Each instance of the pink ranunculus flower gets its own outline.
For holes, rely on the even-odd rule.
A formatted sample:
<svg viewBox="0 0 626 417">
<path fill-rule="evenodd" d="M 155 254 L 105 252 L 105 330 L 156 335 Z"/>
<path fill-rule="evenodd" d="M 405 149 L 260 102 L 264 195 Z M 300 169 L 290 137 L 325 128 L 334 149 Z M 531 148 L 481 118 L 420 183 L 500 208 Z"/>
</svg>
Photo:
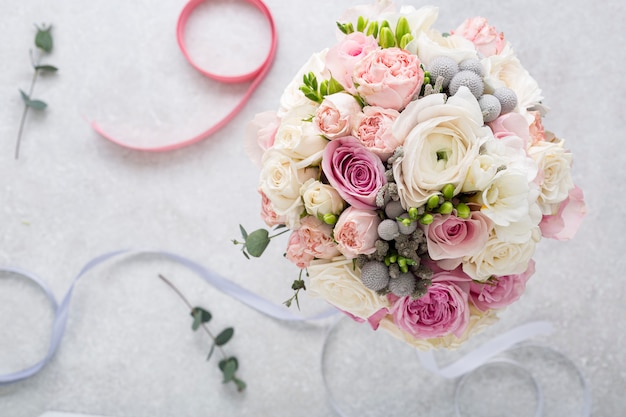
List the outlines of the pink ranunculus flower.
<svg viewBox="0 0 626 417">
<path fill-rule="evenodd" d="M 356 91 L 352 79 L 354 68 L 356 64 L 370 52 L 374 50 L 380 49 L 377 40 L 372 36 L 368 36 L 361 32 L 354 32 L 347 35 L 337 44 L 328 50 L 326 57 L 326 69 L 348 92 L 353 93 Z"/>
<path fill-rule="evenodd" d="M 487 19 L 483 17 L 475 17 L 467 19 L 455 30 L 450 33 L 462 36 L 472 42 L 483 57 L 488 57 L 499 54 L 503 49 L 506 44 L 503 33 L 498 33 L 495 27 L 488 25 Z"/>
<path fill-rule="evenodd" d="M 375 252 L 375 243 L 378 238 L 377 228 L 381 221 L 377 213 L 371 210 L 364 210 L 353 207 L 350 207 L 343 211 L 333 229 L 333 235 L 338 245 L 338 249 L 346 258 L 351 259 L 356 257 L 361 254 L 369 255 Z"/>
<path fill-rule="evenodd" d="M 281 224 L 285 224 L 286 220 L 286 216 L 279 216 L 274 210 L 270 199 L 259 189 L 258 191 L 261 195 L 262 199 L 261 210 L 261 219 L 265 222 L 267 226 L 272 227 Z"/>
<path fill-rule="evenodd" d="M 489 238 L 489 234 L 492 227 L 491 221 L 479 211 L 472 211 L 469 218 L 465 219 L 460 218 L 454 215 L 447 215 L 435 214 L 433 222 L 429 225 L 424 227 L 427 240 L 428 251 L 430 258 L 434 260 L 451 259 L 460 259 L 464 257 L 479 253 L 485 245 Z"/>
<path fill-rule="evenodd" d="M 500 116 L 493 121 L 487 124 L 491 129 L 496 139 L 500 139 L 512 136 L 517 136 L 523 140 L 525 147 L 527 147 L 531 138 L 529 127 L 526 118 L 520 114 L 515 112 L 511 112 Z"/>
<path fill-rule="evenodd" d="M 287 259 L 300 268 L 306 268 L 313 259 L 332 259 L 340 254 L 337 245 L 331 237 L 332 227 L 324 223 L 315 217 L 311 216 L 306 216 L 301 220 L 299 229 L 293 231 L 290 237 L 287 248 L 286 255 Z"/>
<path fill-rule="evenodd" d="M 365 106 L 361 114 L 357 115 L 352 134 L 356 137 L 365 145 L 365 147 L 380 157 L 382 161 L 386 162 L 388 158 L 392 155 L 395 149 L 402 144 L 401 139 L 394 136 L 392 129 L 395 121 L 400 113 L 396 110 L 373 106 Z"/>
<path fill-rule="evenodd" d="M 480 283 L 472 281 L 470 284 L 470 300 L 479 310 L 484 311 L 491 309 L 497 309 L 505 307 L 518 300 L 524 291 L 528 280 L 535 272 L 535 262 L 531 260 L 526 271 L 520 274 L 509 275 L 497 277 L 495 282 Z"/>
<path fill-rule="evenodd" d="M 550 238 L 563 241 L 572 239 L 576 233 L 587 211 L 582 190 L 577 186 L 570 190 L 568 196 L 559 206 L 558 212 L 554 215 L 544 215 L 539 226 L 543 237 Z"/>
<path fill-rule="evenodd" d="M 357 92 L 365 101 L 368 105 L 394 109 L 400 111 L 413 100 L 423 84 L 424 72 L 420 66 L 420 62 L 417 56 L 399 48 L 394 47 L 372 51 L 355 66 L 353 77 Z"/>
<path fill-rule="evenodd" d="M 326 96 L 318 108 L 313 119 L 313 123 L 317 131 L 322 135 L 329 139 L 345 136 L 350 134 L 357 115 L 361 113 L 361 106 L 353 96 L 345 92 L 341 92 Z"/>
<path fill-rule="evenodd" d="M 322 159 L 322 169 L 329 182 L 347 203 L 359 209 L 370 210 L 376 210 L 376 196 L 381 187 L 387 182 L 385 175 L 385 168 L 379 157 L 365 148 L 355 137 L 347 136 L 333 140 L 326 146 Z"/>
<path fill-rule="evenodd" d="M 418 339 L 425 339 L 445 336 L 452 334 L 457 337 L 461 337 L 469 324 L 470 312 L 468 301 L 469 283 L 472 281 L 459 270 L 442 272 L 433 275 L 432 283 L 425 295 L 417 299 L 412 300 L 410 296 L 399 298 L 395 301 L 391 308 L 394 323 L 401 329 Z"/>
<path fill-rule="evenodd" d="M 253 163 L 260 167 L 263 153 L 273 145 L 276 133 L 280 123 L 280 119 L 274 111 L 267 111 L 255 115 L 252 121 L 250 121 L 246 127 L 244 145 L 244 151 Z"/>
</svg>

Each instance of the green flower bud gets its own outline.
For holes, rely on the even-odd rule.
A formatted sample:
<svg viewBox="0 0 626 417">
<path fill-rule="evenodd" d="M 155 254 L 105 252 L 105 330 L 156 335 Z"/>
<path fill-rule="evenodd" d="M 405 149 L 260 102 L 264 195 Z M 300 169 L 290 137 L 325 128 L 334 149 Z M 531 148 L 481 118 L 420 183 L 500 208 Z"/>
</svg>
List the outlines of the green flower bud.
<svg viewBox="0 0 626 417">
<path fill-rule="evenodd" d="M 409 217 L 412 220 L 416 220 L 418 217 L 418 209 L 414 207 L 410 207 L 408 211 Z"/>
<path fill-rule="evenodd" d="M 396 27 L 395 35 L 396 37 L 396 41 L 399 46 L 400 43 L 402 38 L 406 35 L 410 35 L 411 30 L 408 22 L 407 18 L 403 16 L 398 19 Z"/>
<path fill-rule="evenodd" d="M 448 200 L 452 199 L 454 196 L 454 194 L 455 188 L 453 184 L 445 184 L 441 191 L 445 199 Z"/>
<path fill-rule="evenodd" d="M 377 21 L 373 21 L 368 25 L 366 35 L 370 35 L 377 39 L 378 36 L 379 26 Z"/>
<path fill-rule="evenodd" d="M 456 206 L 457 216 L 460 218 L 466 219 L 469 218 L 470 214 L 470 208 L 464 203 L 460 203 Z"/>
<path fill-rule="evenodd" d="M 412 35 L 409 32 L 402 37 L 398 43 L 399 47 L 403 49 L 406 49 L 406 46 L 414 39 Z"/>
<path fill-rule="evenodd" d="M 360 32 L 364 32 L 365 29 L 369 21 L 362 16 L 359 16 L 357 23 L 357 31 Z"/>
<path fill-rule="evenodd" d="M 388 27 L 383 27 L 380 29 L 379 38 L 379 45 L 383 48 L 388 48 L 393 47 L 396 45 L 395 38 L 390 28 Z"/>
<path fill-rule="evenodd" d="M 424 225 L 428 225 L 432 223 L 434 219 L 433 215 L 429 213 L 425 213 L 420 219 L 419 222 Z"/>
<path fill-rule="evenodd" d="M 337 221 L 338 219 L 336 215 L 331 213 L 327 213 L 322 216 L 322 221 L 327 224 L 330 225 L 334 225 Z"/>
<path fill-rule="evenodd" d="M 444 215 L 452 213 L 454 207 L 452 203 L 448 201 L 446 201 L 441 205 L 439 209 L 439 213 L 444 214 Z"/>
<path fill-rule="evenodd" d="M 431 210 L 435 208 L 439 205 L 439 195 L 433 195 L 429 197 L 426 204 L 428 209 Z"/>
</svg>

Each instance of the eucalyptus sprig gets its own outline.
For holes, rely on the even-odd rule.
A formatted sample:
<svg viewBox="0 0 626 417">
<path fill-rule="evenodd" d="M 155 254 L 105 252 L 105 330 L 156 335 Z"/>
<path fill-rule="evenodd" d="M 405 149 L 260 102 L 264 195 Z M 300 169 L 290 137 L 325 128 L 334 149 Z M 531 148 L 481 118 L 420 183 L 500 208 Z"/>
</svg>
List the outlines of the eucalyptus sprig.
<svg viewBox="0 0 626 417">
<path fill-rule="evenodd" d="M 298 296 L 300 290 L 306 290 L 305 282 L 302 278 L 303 269 L 301 269 L 298 279 L 294 280 L 291 287 L 294 291 L 294 295 L 283 303 L 289 308 L 294 300 L 299 310 L 300 309 Z"/>
<path fill-rule="evenodd" d="M 36 51 L 30 50 L 31 64 L 34 70 L 33 77 L 32 76 L 30 87 L 27 93 L 20 89 L 20 94 L 24 104 L 24 108 L 21 119 L 16 143 L 15 154 L 15 159 L 19 159 L 20 146 L 25 122 L 28 112 L 31 108 L 38 111 L 44 110 L 48 105 L 44 101 L 32 98 L 35 84 L 40 73 L 55 73 L 59 69 L 51 65 L 40 63 L 43 55 L 51 53 L 53 46 L 53 40 L 51 32 L 52 26 L 47 26 L 43 23 L 41 27 L 36 26 L 37 30 L 35 41 Z"/>
<path fill-rule="evenodd" d="M 159 278 L 162 280 L 175 291 L 191 311 L 191 316 L 193 317 L 192 330 L 197 331 L 200 327 L 207 333 L 212 340 L 211 346 L 206 361 L 210 360 L 216 348 L 220 351 L 222 358 L 217 364 L 223 376 L 223 383 L 231 382 L 235 384 L 239 392 L 243 391 L 246 387 L 245 382 L 239 378 L 236 374 L 239 365 L 237 357 L 227 355 L 223 348 L 226 343 L 230 341 L 234 334 L 234 328 L 228 327 L 223 330 L 216 336 L 212 333 L 206 324 L 212 319 L 212 314 L 207 310 L 201 307 L 193 307 L 183 294 L 167 279 L 163 275 L 159 274 Z"/>
<path fill-rule="evenodd" d="M 242 245 L 242 252 L 245 257 L 249 259 L 250 256 L 256 257 L 260 257 L 267 247 L 271 239 L 286 233 L 290 229 L 286 229 L 280 232 L 270 235 L 270 232 L 266 229 L 258 229 L 250 233 L 248 233 L 242 225 L 239 225 L 243 240 L 242 242 L 235 239 L 232 240 L 233 244 L 238 245 Z M 279 225 L 273 230 L 275 231 L 285 227 L 284 225 Z"/>
</svg>

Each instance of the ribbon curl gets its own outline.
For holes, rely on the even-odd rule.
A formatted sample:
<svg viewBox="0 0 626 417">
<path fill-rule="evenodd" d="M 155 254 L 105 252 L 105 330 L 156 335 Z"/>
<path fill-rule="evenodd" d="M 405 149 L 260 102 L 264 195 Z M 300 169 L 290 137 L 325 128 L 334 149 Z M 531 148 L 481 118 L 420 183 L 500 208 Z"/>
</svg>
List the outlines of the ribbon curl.
<svg viewBox="0 0 626 417">
<path fill-rule="evenodd" d="M 275 24 L 271 13 L 262 0 L 245 0 L 259 9 L 266 19 L 270 28 L 271 38 L 269 50 L 262 64 L 250 72 L 238 75 L 223 75 L 210 72 L 204 69 L 194 61 L 187 49 L 185 39 L 185 30 L 189 17 L 199 5 L 203 4 L 207 0 L 191 0 L 184 7 L 179 16 L 176 28 L 176 36 L 179 47 L 185 59 L 198 71 L 205 76 L 219 82 L 230 84 L 252 81 L 245 93 L 232 110 L 220 120 L 202 132 L 190 138 L 175 141 L 169 144 L 156 146 L 142 146 L 133 144 L 127 140 L 118 138 L 107 132 L 95 121 L 91 122 L 91 127 L 104 138 L 124 148 L 142 151 L 161 152 L 178 149 L 198 142 L 210 136 L 222 128 L 228 123 L 239 113 L 271 68 L 277 50 L 277 36 Z"/>
</svg>

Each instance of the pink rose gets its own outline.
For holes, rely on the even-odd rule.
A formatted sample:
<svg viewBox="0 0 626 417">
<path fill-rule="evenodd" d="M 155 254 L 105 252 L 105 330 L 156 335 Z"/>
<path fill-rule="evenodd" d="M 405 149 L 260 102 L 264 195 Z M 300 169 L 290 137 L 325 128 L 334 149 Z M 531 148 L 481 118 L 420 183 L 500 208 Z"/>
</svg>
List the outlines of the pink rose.
<svg viewBox="0 0 626 417">
<path fill-rule="evenodd" d="M 244 150 L 248 156 L 257 166 L 261 166 L 261 161 L 263 152 L 270 148 L 274 143 L 275 136 L 280 123 L 280 119 L 273 110 L 268 112 L 259 113 L 254 116 L 253 120 L 248 123 L 245 131 Z"/>
<path fill-rule="evenodd" d="M 400 111 L 410 102 L 419 91 L 423 82 L 424 74 L 417 56 L 399 48 L 395 47 L 372 51 L 355 66 L 353 80 L 357 86 L 356 91 L 365 100 L 368 105 L 394 109 Z"/>
<path fill-rule="evenodd" d="M 516 136 L 520 138 L 524 141 L 525 146 L 528 145 L 530 138 L 530 133 L 528 123 L 525 117 L 518 113 L 512 112 L 500 116 L 496 119 L 488 124 L 496 138 L 501 139 L 512 136 Z"/>
<path fill-rule="evenodd" d="M 365 146 L 368 149 L 380 157 L 382 161 L 386 161 L 393 153 L 396 148 L 402 144 L 401 140 L 393 135 L 392 128 L 396 119 L 400 113 L 396 110 L 373 106 L 365 106 L 361 114 L 357 115 L 353 133 Z"/>
<path fill-rule="evenodd" d="M 351 93 L 356 91 L 352 80 L 352 76 L 356 63 L 358 62 L 370 52 L 377 49 L 380 49 L 376 40 L 373 36 L 368 36 L 361 32 L 354 32 L 347 35 L 336 45 L 332 48 L 328 50 L 326 57 L 326 68 L 330 73 L 345 89 Z"/>
<path fill-rule="evenodd" d="M 428 251 L 430 258 L 434 260 L 449 259 L 458 259 L 476 254 L 482 250 L 489 239 L 489 235 L 492 225 L 488 218 L 479 211 L 472 211 L 469 218 L 465 219 L 460 218 L 454 215 L 447 215 L 435 214 L 433 222 L 429 225 L 424 227 L 427 240 Z"/>
<path fill-rule="evenodd" d="M 353 122 L 357 115 L 361 113 L 361 106 L 352 95 L 345 93 L 338 93 L 326 96 L 317 110 L 313 120 L 314 125 L 319 133 L 330 139 L 348 135 L 351 133 Z"/>
<path fill-rule="evenodd" d="M 526 283 L 535 271 L 535 262 L 531 260 L 526 271 L 521 274 L 510 275 L 497 277 L 495 282 L 481 283 L 473 281 L 470 284 L 470 300 L 479 310 L 484 311 L 506 307 L 519 299 L 525 289 Z"/>
<path fill-rule="evenodd" d="M 488 57 L 499 54 L 503 49 L 506 44 L 503 33 L 498 33 L 495 27 L 488 25 L 487 19 L 481 17 L 467 18 L 457 29 L 451 32 L 451 34 L 459 35 L 471 41 L 479 52 L 485 57 Z"/>
<path fill-rule="evenodd" d="M 261 219 L 265 222 L 267 226 L 272 227 L 281 224 L 285 224 L 286 220 L 286 216 L 280 216 L 274 211 L 272 203 L 270 199 L 259 189 L 262 199 L 261 210 Z"/>
<path fill-rule="evenodd" d="M 378 238 L 377 228 L 381 221 L 377 213 L 371 210 L 362 210 L 354 207 L 350 207 L 343 211 L 334 227 L 333 234 L 334 238 L 337 242 L 339 251 L 348 259 L 354 258 L 361 254 L 372 254 L 375 250 L 375 243 Z"/>
<path fill-rule="evenodd" d="M 557 214 L 553 215 L 544 215 L 540 224 L 540 227 L 543 237 L 559 240 L 569 240 L 573 238 L 577 231 L 587 211 L 582 190 L 577 186 L 570 190 L 568 196 L 564 201 L 560 203 Z"/>
<path fill-rule="evenodd" d="M 461 337 L 469 323 L 470 312 L 468 302 L 468 292 L 462 287 L 468 287 L 471 280 L 457 271 L 441 272 L 433 275 L 432 283 L 425 295 L 417 299 L 413 299 L 409 296 L 397 299 L 390 309 L 395 324 L 401 329 L 418 339 L 424 339 L 445 336 L 453 333 L 456 337 Z"/>
<path fill-rule="evenodd" d="M 356 208 L 374 211 L 377 207 L 375 202 L 377 193 L 386 182 L 385 169 L 380 158 L 368 150 L 354 137 L 348 136 L 332 140 L 325 148 L 322 160 L 322 169 L 329 182 L 345 201 Z"/>
<path fill-rule="evenodd" d="M 312 216 L 306 216 L 301 221 L 300 228 L 292 232 L 288 244 L 286 255 L 287 259 L 300 268 L 306 268 L 313 259 L 332 259 L 340 254 L 336 244 L 331 237 L 332 227 Z"/>
</svg>

